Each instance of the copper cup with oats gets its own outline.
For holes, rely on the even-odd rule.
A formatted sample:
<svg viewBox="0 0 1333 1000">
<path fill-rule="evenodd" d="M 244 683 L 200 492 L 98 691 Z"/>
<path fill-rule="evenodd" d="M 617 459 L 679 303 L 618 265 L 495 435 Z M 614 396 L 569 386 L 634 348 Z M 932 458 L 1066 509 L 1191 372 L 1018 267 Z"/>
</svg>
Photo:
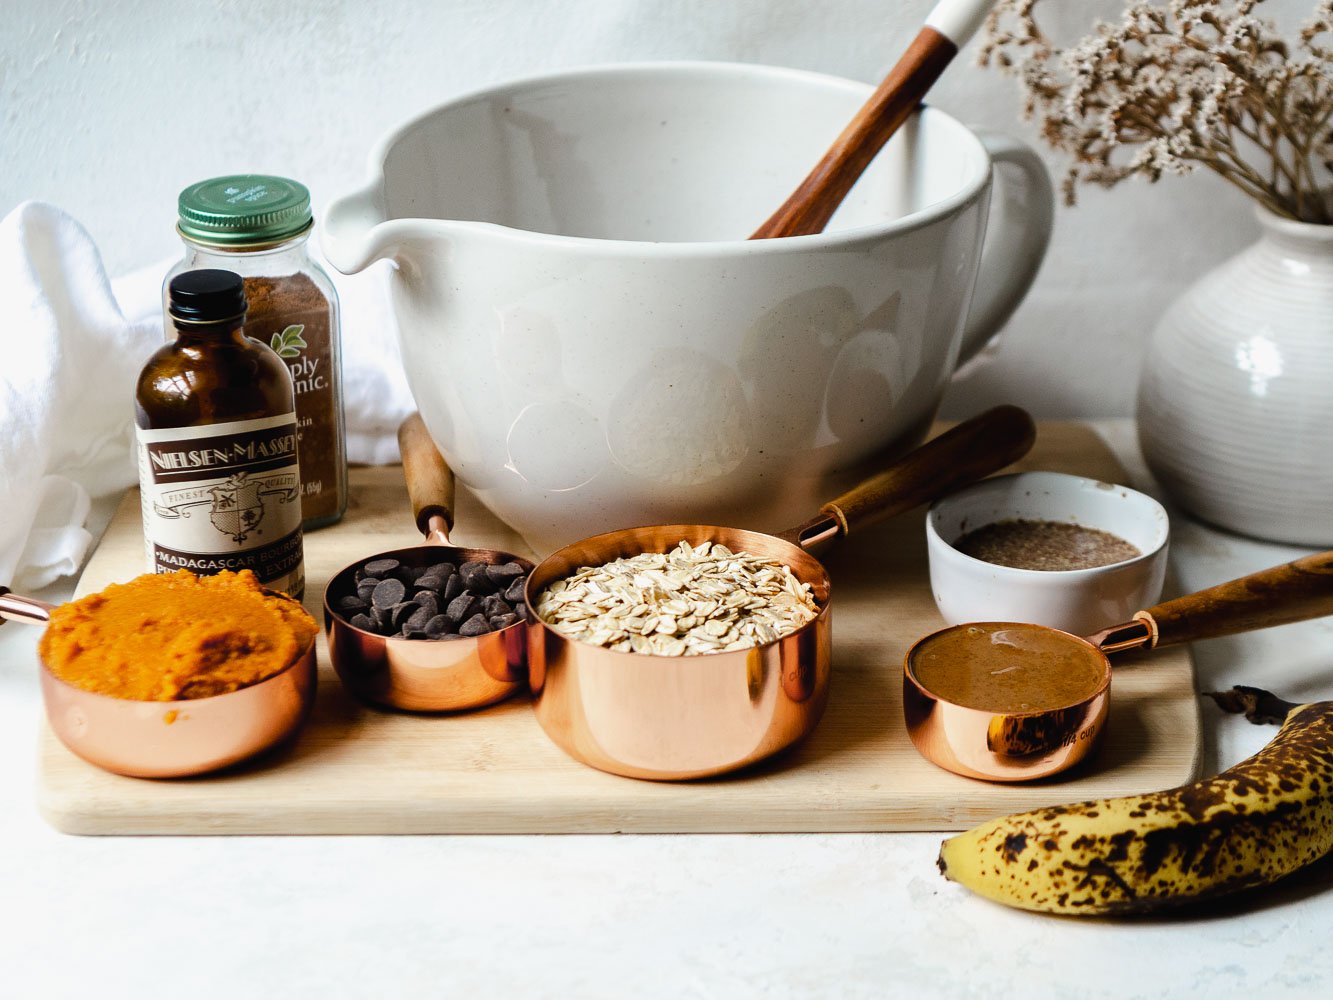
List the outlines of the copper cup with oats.
<svg viewBox="0 0 1333 1000">
<path fill-rule="evenodd" d="M 832 650 L 832 582 L 815 554 L 855 530 L 908 510 L 1002 468 L 1028 452 L 1036 434 L 1031 418 L 1018 407 L 1001 406 L 963 423 L 904 456 L 852 490 L 825 505 L 806 522 L 777 535 L 712 525 L 676 524 L 633 528 L 597 535 L 559 549 L 536 567 L 527 582 L 529 680 L 537 719 L 549 738 L 575 759 L 600 770 L 641 779 L 682 780 L 726 774 L 769 757 L 807 736 L 816 727 L 827 702 Z"/>
</svg>

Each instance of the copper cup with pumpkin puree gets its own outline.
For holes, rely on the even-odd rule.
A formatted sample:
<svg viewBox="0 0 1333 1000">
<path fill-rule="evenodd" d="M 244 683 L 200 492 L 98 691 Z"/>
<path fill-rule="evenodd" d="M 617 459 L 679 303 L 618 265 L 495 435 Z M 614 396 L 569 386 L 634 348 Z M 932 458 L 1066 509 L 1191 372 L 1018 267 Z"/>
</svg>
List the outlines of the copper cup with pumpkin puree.
<svg viewBox="0 0 1333 1000">
<path fill-rule="evenodd" d="M 52 730 L 73 753 L 105 769 L 135 777 L 179 777 L 210 772 L 250 758 L 293 735 L 307 716 L 315 691 L 315 621 L 296 600 L 264 589 L 250 571 L 201 577 L 182 571 L 170 574 L 148 574 L 57 607 L 7 593 L 0 594 L 0 617 L 48 624 L 39 646 L 43 696 Z"/>
</svg>

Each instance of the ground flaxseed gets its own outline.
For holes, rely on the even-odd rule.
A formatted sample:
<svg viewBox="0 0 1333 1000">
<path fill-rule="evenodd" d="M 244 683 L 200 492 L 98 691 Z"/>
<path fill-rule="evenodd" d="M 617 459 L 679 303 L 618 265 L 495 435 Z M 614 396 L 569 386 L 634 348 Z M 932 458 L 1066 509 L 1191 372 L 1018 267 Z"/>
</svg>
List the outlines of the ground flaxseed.
<svg viewBox="0 0 1333 1000">
<path fill-rule="evenodd" d="M 1043 520 L 1011 519 L 992 523 L 966 533 L 953 544 L 962 553 L 987 562 L 1013 568 L 1050 571 L 1071 570 L 1098 567 L 1136 558 L 1142 554 L 1136 546 L 1109 532 L 1076 524 Z"/>
</svg>

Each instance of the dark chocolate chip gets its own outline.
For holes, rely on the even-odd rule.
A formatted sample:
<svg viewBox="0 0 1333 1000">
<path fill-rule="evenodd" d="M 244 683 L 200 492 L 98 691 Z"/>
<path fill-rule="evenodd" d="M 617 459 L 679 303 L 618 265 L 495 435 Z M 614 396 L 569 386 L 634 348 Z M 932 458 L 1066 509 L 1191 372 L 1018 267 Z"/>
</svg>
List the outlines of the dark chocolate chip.
<svg viewBox="0 0 1333 1000">
<path fill-rule="evenodd" d="M 372 595 L 371 602 L 375 608 L 388 608 L 402 601 L 406 593 L 406 586 L 399 580 L 390 578 L 382 581 L 375 587 Z"/>
<path fill-rule="evenodd" d="M 526 581 L 525 577 L 519 577 L 512 582 L 505 591 L 503 595 L 506 601 L 512 603 L 522 601 L 524 596 L 524 589 Z"/>
<path fill-rule="evenodd" d="M 380 581 L 367 578 L 358 583 L 357 590 L 357 596 L 362 600 L 369 603 L 374 590 Z"/>
<path fill-rule="evenodd" d="M 372 607 L 370 611 L 370 616 L 376 626 L 376 630 L 382 632 L 390 628 L 392 616 L 392 607 Z"/>
<path fill-rule="evenodd" d="M 364 565 L 365 575 L 382 578 L 399 568 L 400 564 L 398 560 L 390 558 L 371 560 Z"/>
<path fill-rule="evenodd" d="M 343 613 L 355 614 L 364 612 L 369 606 L 367 602 L 358 596 L 350 595 L 339 599 L 338 606 Z"/>
<path fill-rule="evenodd" d="M 428 568 L 431 574 L 440 577 L 443 581 L 457 572 L 457 568 L 455 564 L 448 562 L 435 563 Z"/>
<path fill-rule="evenodd" d="M 405 629 L 402 634 L 403 638 L 411 640 L 423 640 L 431 637 L 426 632 L 422 630 Z"/>
<path fill-rule="evenodd" d="M 436 593 L 428 590 L 420 590 L 414 595 L 413 599 L 422 609 L 429 608 L 432 617 L 439 612 L 439 601 Z"/>
<path fill-rule="evenodd" d="M 480 614 L 475 614 L 459 627 L 458 635 L 464 637 L 474 637 L 489 633 L 491 629 L 489 622 Z"/>
<path fill-rule="evenodd" d="M 514 578 L 524 575 L 524 570 L 519 564 L 511 562 L 504 564 L 487 566 L 485 572 L 489 580 L 499 589 L 505 589 Z"/>
<path fill-rule="evenodd" d="M 462 593 L 465 588 L 461 575 L 455 574 L 448 577 L 441 595 L 445 602 L 451 601 Z"/>
<path fill-rule="evenodd" d="M 435 616 L 428 621 L 425 627 L 425 631 L 428 638 L 436 638 L 445 636 L 450 634 L 456 630 L 456 625 L 449 620 L 445 615 L 440 614 Z"/>
<path fill-rule="evenodd" d="M 444 613 L 455 623 L 461 623 L 473 615 L 476 604 L 476 600 L 472 595 L 465 593 L 452 600 Z"/>
<path fill-rule="evenodd" d="M 444 584 L 444 578 L 434 575 L 429 570 L 415 581 L 414 586 L 420 590 L 428 590 L 433 592 L 437 592 L 441 590 Z"/>
<path fill-rule="evenodd" d="M 436 614 L 433 610 L 423 607 L 418 607 L 406 620 L 403 626 L 404 629 L 410 631 L 424 631 L 426 625 Z"/>
<path fill-rule="evenodd" d="M 374 632 L 376 630 L 375 624 L 370 617 L 365 614 L 356 614 L 351 618 L 350 623 L 355 627 L 362 630 Z"/>
<path fill-rule="evenodd" d="M 493 618 L 498 616 L 512 613 L 512 608 L 502 598 L 497 595 L 491 595 L 484 598 L 481 603 L 482 611 L 488 618 Z"/>
<path fill-rule="evenodd" d="M 402 629 L 412 616 L 420 610 L 420 606 L 414 601 L 404 601 L 392 606 L 390 624 L 396 630 Z"/>
<path fill-rule="evenodd" d="M 398 568 L 393 574 L 394 578 L 398 579 L 410 588 L 425 571 L 423 568 L 403 565 Z"/>
<path fill-rule="evenodd" d="M 463 564 L 460 568 L 459 572 L 466 587 L 475 593 L 491 593 L 495 588 L 488 575 L 486 563 L 471 561 Z"/>
<path fill-rule="evenodd" d="M 515 624 L 520 620 L 518 616 L 512 613 L 510 614 L 502 615 L 491 619 L 490 623 L 493 629 L 497 631 Z"/>
<path fill-rule="evenodd" d="M 518 618 L 526 618 L 526 608 L 524 602 L 518 602 L 513 605 L 513 612 Z"/>
</svg>

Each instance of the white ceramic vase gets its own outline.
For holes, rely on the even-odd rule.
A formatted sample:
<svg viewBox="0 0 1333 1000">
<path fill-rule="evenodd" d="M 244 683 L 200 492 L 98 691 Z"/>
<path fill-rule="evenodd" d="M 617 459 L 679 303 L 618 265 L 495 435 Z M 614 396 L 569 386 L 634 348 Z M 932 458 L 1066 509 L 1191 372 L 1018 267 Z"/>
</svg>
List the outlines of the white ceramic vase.
<svg viewBox="0 0 1333 1000">
<path fill-rule="evenodd" d="M 1261 240 L 1194 283 L 1166 312 L 1152 338 L 1140 385 L 1138 405 L 1139 434 L 1146 461 L 1166 491 L 1190 514 L 1221 527 L 1267 540 L 1333 548 L 1333 227 L 1294 222 L 1260 209 Z"/>
</svg>

